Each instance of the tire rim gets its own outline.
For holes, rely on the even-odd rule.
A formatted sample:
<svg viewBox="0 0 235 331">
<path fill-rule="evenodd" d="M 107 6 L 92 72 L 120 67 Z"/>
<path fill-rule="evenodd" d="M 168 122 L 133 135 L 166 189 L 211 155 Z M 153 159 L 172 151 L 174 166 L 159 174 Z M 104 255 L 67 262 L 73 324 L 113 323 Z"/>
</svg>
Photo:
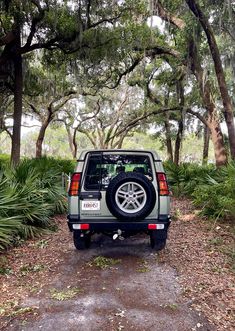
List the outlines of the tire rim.
<svg viewBox="0 0 235 331">
<path fill-rule="evenodd" d="M 116 192 L 115 197 L 115 201 L 120 210 L 127 213 L 135 213 L 139 211 L 145 206 L 147 198 L 146 192 L 143 187 L 139 184 L 135 182 L 128 182 L 121 185 Z"/>
</svg>

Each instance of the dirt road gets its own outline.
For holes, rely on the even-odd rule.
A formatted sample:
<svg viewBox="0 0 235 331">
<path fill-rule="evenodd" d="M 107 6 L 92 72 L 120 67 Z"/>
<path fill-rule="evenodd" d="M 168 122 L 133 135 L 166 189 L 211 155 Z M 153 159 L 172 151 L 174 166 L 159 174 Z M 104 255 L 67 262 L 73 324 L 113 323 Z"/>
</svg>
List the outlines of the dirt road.
<svg viewBox="0 0 235 331">
<path fill-rule="evenodd" d="M 166 249 L 160 253 L 155 253 L 148 245 L 149 239 L 145 236 L 138 236 L 120 241 L 101 236 L 96 236 L 89 250 L 79 252 L 75 250 L 72 242 L 71 235 L 67 230 L 64 217 L 60 219 L 60 231 L 43 239 L 29 242 L 26 246 L 17 248 L 9 253 L 8 260 L 12 272 L 2 277 L 1 330 L 48 331 L 54 330 L 105 331 L 131 330 L 140 331 L 150 330 L 156 331 L 222 330 L 220 322 L 216 325 L 209 322 L 207 311 L 203 312 L 203 301 L 200 305 L 201 309 L 195 304 L 195 295 L 184 295 L 190 288 L 194 289 L 193 277 L 195 266 L 191 265 L 192 275 L 187 272 L 190 268 L 190 262 L 179 244 L 181 239 L 172 245 L 170 239 Z M 226 324 L 229 331 L 232 324 L 228 315 Z M 174 223 L 175 230 L 184 232 L 182 223 L 181 231 L 177 230 L 177 222 Z M 191 285 L 185 283 L 184 278 L 190 279 Z M 180 265 L 177 269 L 177 260 Z M 199 250 L 196 255 L 200 254 Z"/>
</svg>

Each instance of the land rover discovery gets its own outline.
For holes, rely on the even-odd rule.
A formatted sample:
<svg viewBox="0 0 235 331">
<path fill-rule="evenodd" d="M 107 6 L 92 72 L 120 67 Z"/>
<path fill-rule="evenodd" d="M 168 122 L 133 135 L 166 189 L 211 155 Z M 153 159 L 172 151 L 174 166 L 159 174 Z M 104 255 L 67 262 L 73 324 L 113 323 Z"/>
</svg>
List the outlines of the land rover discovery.
<svg viewBox="0 0 235 331">
<path fill-rule="evenodd" d="M 96 233 L 101 233 L 110 236 L 114 239 L 120 238 L 121 239 L 140 233 L 146 233 L 150 238 L 150 246 L 156 250 L 160 250 L 164 248 L 166 243 L 168 229 L 170 222 L 170 200 L 168 184 L 162 163 L 157 153 L 153 151 L 137 150 L 91 150 L 82 152 L 77 163 L 75 171 L 72 175 L 68 193 L 69 199 L 69 205 L 68 224 L 69 228 L 73 233 L 74 244 L 77 249 L 89 248 L 91 241 L 91 236 Z"/>
</svg>

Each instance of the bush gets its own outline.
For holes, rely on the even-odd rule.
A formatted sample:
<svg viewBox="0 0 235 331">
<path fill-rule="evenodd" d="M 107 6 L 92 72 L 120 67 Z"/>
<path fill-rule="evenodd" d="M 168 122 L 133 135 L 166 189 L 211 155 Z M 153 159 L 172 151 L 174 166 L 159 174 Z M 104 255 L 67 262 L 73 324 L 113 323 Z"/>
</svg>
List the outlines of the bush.
<svg viewBox="0 0 235 331">
<path fill-rule="evenodd" d="M 178 196 L 183 195 L 187 196 L 191 196 L 198 185 L 201 185 L 207 182 L 208 178 L 216 173 L 216 169 L 214 165 L 203 166 L 197 165 L 199 164 L 185 163 L 181 164 L 178 166 L 172 162 L 165 162 L 164 165 L 166 171 L 169 184 L 174 194 L 174 195 Z"/>
<path fill-rule="evenodd" d="M 0 154 L 0 171 L 5 168 L 8 167 L 9 167 L 10 163 L 10 156 L 5 154 Z"/>
<path fill-rule="evenodd" d="M 230 218 L 235 216 L 235 163 L 232 163 L 225 167 L 217 170 L 213 178 L 209 176 L 206 185 L 200 185 L 196 187 L 192 195 L 194 200 L 194 204 L 202 208 L 201 214 L 211 217 L 216 218 Z"/>
<path fill-rule="evenodd" d="M 23 239 L 31 238 L 37 236 L 54 227 L 51 217 L 55 214 L 66 212 L 67 203 L 66 198 L 66 193 L 62 187 L 61 178 L 62 172 L 68 171 L 72 171 L 73 167 L 72 161 L 60 160 L 49 158 L 41 158 L 43 159 L 22 160 L 17 168 L 13 169 L 3 164 L 0 170 L 0 249 L 13 244 L 16 237 Z"/>
<path fill-rule="evenodd" d="M 214 165 L 202 166 L 195 164 L 182 164 L 178 166 L 170 162 L 165 162 L 165 168 L 167 173 L 170 186 L 173 192 L 177 196 L 187 196 L 192 198 L 196 206 L 202 208 L 201 213 L 203 215 L 215 218 L 230 218 L 235 215 L 235 163 L 231 162 L 228 166 L 216 169 Z"/>
</svg>

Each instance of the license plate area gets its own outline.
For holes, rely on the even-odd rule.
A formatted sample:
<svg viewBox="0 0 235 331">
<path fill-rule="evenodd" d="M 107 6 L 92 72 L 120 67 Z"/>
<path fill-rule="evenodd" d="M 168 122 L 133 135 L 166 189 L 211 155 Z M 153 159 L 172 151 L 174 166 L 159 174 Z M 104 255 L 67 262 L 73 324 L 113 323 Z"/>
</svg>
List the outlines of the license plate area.
<svg viewBox="0 0 235 331">
<path fill-rule="evenodd" d="M 94 200 L 82 200 L 81 203 L 81 209 L 84 211 L 95 211 L 100 210 L 100 201 Z"/>
</svg>

